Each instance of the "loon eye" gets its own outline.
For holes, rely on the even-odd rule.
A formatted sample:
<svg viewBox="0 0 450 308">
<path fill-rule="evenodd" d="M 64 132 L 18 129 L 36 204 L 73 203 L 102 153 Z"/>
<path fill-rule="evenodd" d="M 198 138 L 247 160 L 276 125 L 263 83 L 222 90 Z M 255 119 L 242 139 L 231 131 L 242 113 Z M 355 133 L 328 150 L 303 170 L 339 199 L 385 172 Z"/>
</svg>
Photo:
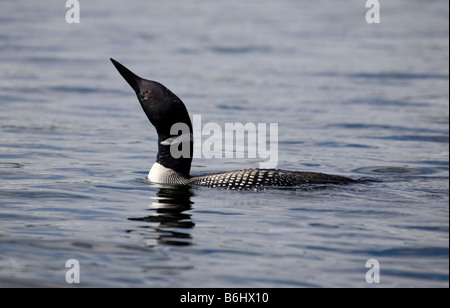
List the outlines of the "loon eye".
<svg viewBox="0 0 450 308">
<path fill-rule="evenodd" d="M 147 99 L 151 96 L 152 92 L 150 90 L 146 90 L 148 91 L 145 91 L 143 96 L 145 100 L 146 99 Z"/>
</svg>

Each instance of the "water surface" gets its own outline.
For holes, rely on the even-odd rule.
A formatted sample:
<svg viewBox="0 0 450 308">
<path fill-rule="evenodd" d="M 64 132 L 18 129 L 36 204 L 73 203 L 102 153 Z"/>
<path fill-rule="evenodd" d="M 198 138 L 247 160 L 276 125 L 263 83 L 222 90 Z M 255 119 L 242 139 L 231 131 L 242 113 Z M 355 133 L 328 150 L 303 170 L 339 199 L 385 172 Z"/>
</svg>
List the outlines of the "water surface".
<svg viewBox="0 0 450 308">
<path fill-rule="evenodd" d="M 78 259 L 81 269 L 81 286 L 134 287 L 367 287 L 365 261 L 376 258 L 380 264 L 380 287 L 448 287 L 449 235 L 449 101 L 448 4 L 444 1 L 410 1 L 382 2 L 381 24 L 366 24 L 364 1 L 349 1 L 336 6 L 334 1 L 307 2 L 291 1 L 227 1 L 219 4 L 208 1 L 109 1 L 81 2 L 81 24 L 66 24 L 64 2 L 48 1 L 3 1 L 0 13 L 0 207 L 0 286 L 44 286 L 65 287 L 66 260 Z M 203 122 L 279 123 L 279 168 L 340 174 L 366 181 L 361 185 L 306 187 L 243 192 L 157 186 L 145 179 L 156 155 L 157 136 L 129 87 L 108 60 L 112 56 L 140 75 L 164 83 L 184 101 L 191 114 L 201 114 Z M 201 159 L 193 161 L 193 174 L 258 166 L 258 159 Z"/>
</svg>

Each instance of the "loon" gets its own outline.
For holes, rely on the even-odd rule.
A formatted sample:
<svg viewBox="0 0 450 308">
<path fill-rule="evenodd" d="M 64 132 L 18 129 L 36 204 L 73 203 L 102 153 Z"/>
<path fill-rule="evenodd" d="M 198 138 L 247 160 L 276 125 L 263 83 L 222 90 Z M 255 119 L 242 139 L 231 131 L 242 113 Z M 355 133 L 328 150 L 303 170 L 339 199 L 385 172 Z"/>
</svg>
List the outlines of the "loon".
<svg viewBox="0 0 450 308">
<path fill-rule="evenodd" d="M 275 169 L 245 169 L 195 176 L 190 175 L 193 152 L 193 139 L 192 134 L 171 135 L 171 127 L 176 123 L 184 123 L 192 133 L 192 124 L 186 106 L 174 93 L 158 82 L 144 79 L 135 74 L 114 59 L 110 58 L 113 64 L 122 76 L 136 93 L 138 99 L 149 120 L 156 129 L 158 136 L 158 151 L 156 160 L 147 176 L 149 181 L 160 184 L 170 184 L 191 185 L 234 190 L 249 190 L 267 186 L 290 187 L 306 184 L 346 184 L 359 182 L 358 181 L 342 176 L 310 172 L 291 171 Z M 190 156 L 175 158 L 170 154 L 170 146 L 182 142 L 190 142 Z"/>
</svg>

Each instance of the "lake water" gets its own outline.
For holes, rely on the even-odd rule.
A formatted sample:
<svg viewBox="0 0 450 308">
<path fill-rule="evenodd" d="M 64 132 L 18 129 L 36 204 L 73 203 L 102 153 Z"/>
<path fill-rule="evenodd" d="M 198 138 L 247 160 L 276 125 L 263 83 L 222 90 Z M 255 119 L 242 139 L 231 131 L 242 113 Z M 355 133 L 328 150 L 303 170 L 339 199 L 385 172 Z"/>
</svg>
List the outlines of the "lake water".
<svg viewBox="0 0 450 308">
<path fill-rule="evenodd" d="M 48 0 L 39 1 L 7 0 L 0 5 L 0 286 L 66 286 L 66 260 L 79 260 L 81 286 L 98 287 L 449 287 L 449 5 L 447 1 L 381 1 L 381 24 L 367 24 L 365 1 L 297 1 L 291 0 L 263 1 L 81 1 L 80 24 L 67 24 L 64 1 Z M 359 185 L 310 187 L 240 192 L 199 188 L 184 189 L 160 186 L 147 182 L 146 176 L 156 156 L 157 134 L 142 111 L 134 94 L 109 61 L 112 56 L 142 77 L 162 82 L 185 102 L 191 115 L 201 115 L 203 123 L 278 123 L 279 168 L 339 174 L 367 181 Z M 195 158 L 191 172 L 195 174 L 259 166 L 259 159 L 215 159 Z M 378 260 L 380 284 L 366 283 L 366 263 L 370 259 Z"/>
</svg>

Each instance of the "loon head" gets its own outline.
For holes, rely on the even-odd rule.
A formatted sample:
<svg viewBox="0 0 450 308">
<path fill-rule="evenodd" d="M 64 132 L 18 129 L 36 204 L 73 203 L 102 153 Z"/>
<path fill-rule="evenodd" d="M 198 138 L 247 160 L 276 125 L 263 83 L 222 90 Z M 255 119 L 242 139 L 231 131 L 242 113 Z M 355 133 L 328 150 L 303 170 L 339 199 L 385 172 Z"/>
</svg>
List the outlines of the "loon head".
<svg viewBox="0 0 450 308">
<path fill-rule="evenodd" d="M 140 77 L 115 60 L 110 58 L 115 67 L 136 93 L 138 99 L 145 113 L 150 121 L 156 129 L 158 136 L 158 153 L 156 162 L 163 166 L 184 176 L 189 177 L 193 151 L 192 128 L 192 124 L 186 108 L 183 102 L 173 93 L 163 85 L 155 81 L 147 80 Z M 175 143 L 180 147 L 189 146 L 188 151 L 189 155 L 172 155 L 170 148 L 178 138 L 178 142 Z M 171 128 L 178 123 L 183 123 L 189 130 L 188 134 L 183 130 L 175 131 Z M 179 141 L 187 139 L 178 136 L 189 136 L 188 143 Z M 180 150 L 178 153 L 184 151 Z"/>
</svg>

